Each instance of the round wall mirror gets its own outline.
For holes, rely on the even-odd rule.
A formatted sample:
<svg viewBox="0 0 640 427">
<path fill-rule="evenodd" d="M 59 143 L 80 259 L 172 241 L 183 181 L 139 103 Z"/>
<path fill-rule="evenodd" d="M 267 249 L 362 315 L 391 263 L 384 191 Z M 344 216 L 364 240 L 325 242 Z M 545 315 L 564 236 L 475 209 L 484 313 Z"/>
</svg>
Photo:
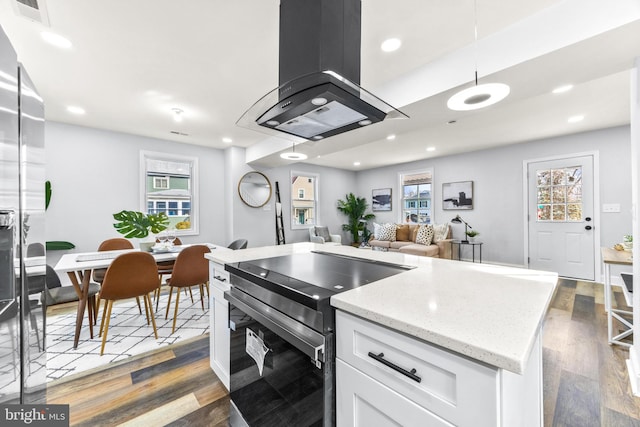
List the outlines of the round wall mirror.
<svg viewBox="0 0 640 427">
<path fill-rule="evenodd" d="M 263 206 L 270 200 L 272 192 L 270 181 L 265 175 L 259 172 L 253 171 L 245 174 L 240 180 L 238 186 L 238 192 L 241 199 L 245 204 L 251 207 L 258 208 Z"/>
</svg>

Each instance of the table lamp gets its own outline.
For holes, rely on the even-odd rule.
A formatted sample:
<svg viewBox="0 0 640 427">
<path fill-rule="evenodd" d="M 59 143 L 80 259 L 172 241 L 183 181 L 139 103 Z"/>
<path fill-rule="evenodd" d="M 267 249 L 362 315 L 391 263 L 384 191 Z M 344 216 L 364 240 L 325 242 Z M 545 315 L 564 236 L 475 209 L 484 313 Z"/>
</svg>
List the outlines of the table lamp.
<svg viewBox="0 0 640 427">
<path fill-rule="evenodd" d="M 450 221 L 453 223 L 459 224 L 464 222 L 465 226 L 465 230 L 464 239 L 460 241 L 462 242 L 460 243 L 469 243 L 468 239 L 467 234 L 468 229 L 472 229 L 472 227 L 458 215 L 455 215 L 457 216 Z"/>
</svg>

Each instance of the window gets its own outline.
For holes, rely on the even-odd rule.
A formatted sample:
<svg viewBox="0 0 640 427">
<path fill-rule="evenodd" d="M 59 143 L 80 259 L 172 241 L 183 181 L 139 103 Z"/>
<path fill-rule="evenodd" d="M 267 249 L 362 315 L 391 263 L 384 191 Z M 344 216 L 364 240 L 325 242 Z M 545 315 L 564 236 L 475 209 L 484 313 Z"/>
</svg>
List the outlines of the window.
<svg viewBox="0 0 640 427">
<path fill-rule="evenodd" d="M 167 177 L 154 177 L 153 180 L 153 189 L 168 189 L 169 187 L 169 178 Z"/>
<path fill-rule="evenodd" d="M 427 224 L 432 222 L 432 190 L 433 174 L 431 170 L 425 170 L 406 173 L 401 173 L 399 177 L 402 201 L 401 206 L 402 206 L 400 222 Z"/>
<path fill-rule="evenodd" d="M 318 175 L 314 174 L 291 171 L 291 192 L 292 198 L 291 203 L 292 209 L 291 213 L 292 217 L 292 229 L 296 229 L 309 228 L 309 226 L 317 225 L 318 221 L 317 215 L 318 197 Z"/>
<path fill-rule="evenodd" d="M 146 207 L 146 212 L 152 214 L 163 212 L 169 216 L 169 227 L 176 229 L 179 234 L 198 234 L 197 212 L 194 208 L 197 204 L 197 158 L 164 153 L 146 152 L 142 151 L 141 156 L 141 206 Z"/>
<path fill-rule="evenodd" d="M 576 167 L 553 169 L 536 170 L 537 188 L 537 221 L 551 221 L 555 222 L 574 221 L 582 221 L 582 167 L 576 165 Z"/>
</svg>

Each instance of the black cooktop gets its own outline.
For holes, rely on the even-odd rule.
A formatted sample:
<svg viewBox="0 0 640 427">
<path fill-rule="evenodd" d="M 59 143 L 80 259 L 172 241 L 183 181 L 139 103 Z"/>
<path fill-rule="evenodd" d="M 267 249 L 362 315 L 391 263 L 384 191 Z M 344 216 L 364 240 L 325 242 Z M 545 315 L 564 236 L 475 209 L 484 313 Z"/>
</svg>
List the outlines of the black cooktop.
<svg viewBox="0 0 640 427">
<path fill-rule="evenodd" d="M 226 268 L 230 272 L 282 294 L 277 288 L 281 288 L 286 293 L 294 292 L 314 300 L 322 300 L 332 295 L 380 280 L 408 270 L 414 267 L 381 262 L 323 252 L 314 252 L 295 254 L 228 264 Z"/>
</svg>

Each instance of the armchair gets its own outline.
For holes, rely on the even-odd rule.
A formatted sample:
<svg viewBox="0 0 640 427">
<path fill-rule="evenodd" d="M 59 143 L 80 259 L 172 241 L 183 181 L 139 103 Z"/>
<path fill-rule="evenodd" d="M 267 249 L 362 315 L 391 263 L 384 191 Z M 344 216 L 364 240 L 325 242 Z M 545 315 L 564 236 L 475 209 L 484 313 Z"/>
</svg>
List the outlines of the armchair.
<svg viewBox="0 0 640 427">
<path fill-rule="evenodd" d="M 337 234 L 330 234 L 328 228 L 329 227 L 322 227 L 316 226 L 309 228 L 310 241 L 314 243 L 326 244 L 325 243 L 337 245 L 341 245 L 341 235 Z"/>
</svg>

